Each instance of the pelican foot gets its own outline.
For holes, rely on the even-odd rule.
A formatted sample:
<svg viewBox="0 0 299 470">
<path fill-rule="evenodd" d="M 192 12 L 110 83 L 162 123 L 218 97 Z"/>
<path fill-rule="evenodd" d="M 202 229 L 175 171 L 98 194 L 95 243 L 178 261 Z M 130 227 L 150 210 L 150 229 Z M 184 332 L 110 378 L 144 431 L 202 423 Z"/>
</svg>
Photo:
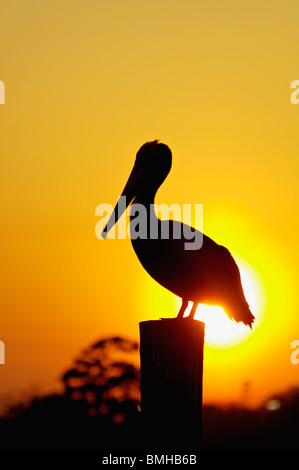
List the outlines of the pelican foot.
<svg viewBox="0 0 299 470">
<path fill-rule="evenodd" d="M 198 306 L 199 302 L 194 302 L 192 308 L 188 317 L 189 319 L 193 320 L 196 312 L 196 310 Z"/>
<path fill-rule="evenodd" d="M 182 299 L 182 304 L 180 309 L 176 318 L 183 318 L 185 312 L 188 305 L 188 300 L 184 299 Z"/>
</svg>

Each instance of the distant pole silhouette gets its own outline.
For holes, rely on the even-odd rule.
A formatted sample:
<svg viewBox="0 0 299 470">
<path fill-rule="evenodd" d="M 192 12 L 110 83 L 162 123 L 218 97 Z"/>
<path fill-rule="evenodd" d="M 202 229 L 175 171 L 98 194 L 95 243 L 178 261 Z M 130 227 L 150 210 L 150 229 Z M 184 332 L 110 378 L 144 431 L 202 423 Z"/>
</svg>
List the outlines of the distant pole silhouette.
<svg viewBox="0 0 299 470">
<path fill-rule="evenodd" d="M 153 321 L 145 321 L 140 323 L 141 394 L 141 412 L 143 420 L 145 444 L 148 448 L 178 450 L 199 450 L 201 437 L 202 389 L 204 335 L 204 323 L 186 318 L 164 319 Z"/>
<path fill-rule="evenodd" d="M 247 409 L 248 407 L 249 402 L 250 386 L 251 385 L 249 381 L 248 383 L 247 381 L 242 384 L 242 405 L 244 409 Z"/>
</svg>

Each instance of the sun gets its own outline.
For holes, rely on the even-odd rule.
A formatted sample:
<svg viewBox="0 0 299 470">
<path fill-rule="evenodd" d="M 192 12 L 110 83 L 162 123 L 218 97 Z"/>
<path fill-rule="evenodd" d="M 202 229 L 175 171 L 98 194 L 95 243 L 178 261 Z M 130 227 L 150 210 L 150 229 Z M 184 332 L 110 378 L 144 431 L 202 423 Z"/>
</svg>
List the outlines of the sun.
<svg viewBox="0 0 299 470">
<path fill-rule="evenodd" d="M 237 263 L 240 271 L 243 289 L 248 303 L 255 318 L 252 330 L 247 326 L 242 323 L 237 323 L 229 319 L 221 307 L 216 307 L 200 304 L 197 309 L 195 319 L 205 322 L 205 341 L 208 346 L 217 348 L 233 346 L 243 341 L 251 335 L 253 330 L 257 328 L 261 321 L 263 314 L 265 297 L 262 283 L 258 275 L 253 268 L 242 260 L 238 259 Z M 189 306 L 186 315 L 189 314 Z"/>
<path fill-rule="evenodd" d="M 240 270 L 242 284 L 246 299 L 255 318 L 252 329 L 242 323 L 238 323 L 229 319 L 222 308 L 218 307 L 199 304 L 194 319 L 205 322 L 205 343 L 208 347 L 215 348 L 227 348 L 235 346 L 250 337 L 254 331 L 258 328 L 263 318 L 265 307 L 265 291 L 263 283 L 259 275 L 252 266 L 235 255 L 234 257 Z M 172 314 L 165 315 L 173 318 L 173 311 L 178 312 L 181 305 L 181 299 L 165 289 L 157 283 L 153 284 L 151 278 L 147 276 L 142 280 L 142 289 L 139 289 L 143 296 L 146 288 L 147 292 L 147 298 L 152 299 L 145 306 L 143 310 L 144 319 L 150 317 L 157 319 L 164 317 L 166 312 L 172 312 Z M 193 303 L 189 301 L 189 305 L 185 313 L 185 317 L 189 315 Z M 138 305 L 143 301 L 143 297 L 138 299 Z"/>
</svg>

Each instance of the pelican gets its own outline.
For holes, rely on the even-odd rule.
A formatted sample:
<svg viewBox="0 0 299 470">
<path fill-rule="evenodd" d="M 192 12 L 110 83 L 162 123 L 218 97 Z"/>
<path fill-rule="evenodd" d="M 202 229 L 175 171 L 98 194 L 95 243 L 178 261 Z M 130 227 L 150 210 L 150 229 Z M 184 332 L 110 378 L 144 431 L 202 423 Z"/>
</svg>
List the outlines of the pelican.
<svg viewBox="0 0 299 470">
<path fill-rule="evenodd" d="M 157 140 L 143 144 L 138 151 L 132 171 L 122 193 L 127 200 L 123 208 L 118 202 L 102 233 L 104 239 L 110 230 L 131 203 L 133 209 L 135 204 L 141 204 L 146 208 L 147 217 L 145 221 L 147 237 L 130 237 L 135 252 L 142 265 L 152 278 L 171 292 L 182 298 L 182 304 L 176 318 L 183 318 L 189 301 L 193 301 L 193 305 L 188 318 L 193 319 L 199 303 L 222 307 L 229 318 L 237 322 L 242 322 L 252 328 L 254 317 L 250 310 L 243 291 L 239 269 L 229 250 L 213 241 L 211 238 L 188 226 L 193 233 L 202 237 L 202 244 L 199 250 L 185 250 L 184 225 L 180 222 L 171 220 L 167 221 L 158 219 L 153 206 L 156 193 L 170 171 L 172 163 L 172 153 L 168 146 Z M 148 225 L 155 221 L 158 228 L 158 238 L 150 237 Z M 164 223 L 169 224 L 169 239 L 164 239 L 161 235 Z M 181 228 L 181 238 L 173 237 L 174 229 Z"/>
</svg>

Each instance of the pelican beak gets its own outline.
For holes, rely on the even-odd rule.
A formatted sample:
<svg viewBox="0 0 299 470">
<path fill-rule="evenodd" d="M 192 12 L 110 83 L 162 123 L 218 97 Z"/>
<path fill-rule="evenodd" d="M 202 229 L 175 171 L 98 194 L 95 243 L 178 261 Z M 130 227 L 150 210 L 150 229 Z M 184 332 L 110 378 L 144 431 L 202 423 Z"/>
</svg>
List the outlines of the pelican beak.
<svg viewBox="0 0 299 470">
<path fill-rule="evenodd" d="M 135 163 L 133 168 L 119 200 L 114 209 L 107 223 L 102 232 L 102 238 L 106 238 L 110 230 L 116 223 L 137 194 L 142 182 L 141 177 L 143 173 L 143 168 L 137 168 Z M 125 197 L 125 205 L 123 202 L 123 197 Z M 119 202 L 122 201 L 122 203 Z"/>
</svg>

